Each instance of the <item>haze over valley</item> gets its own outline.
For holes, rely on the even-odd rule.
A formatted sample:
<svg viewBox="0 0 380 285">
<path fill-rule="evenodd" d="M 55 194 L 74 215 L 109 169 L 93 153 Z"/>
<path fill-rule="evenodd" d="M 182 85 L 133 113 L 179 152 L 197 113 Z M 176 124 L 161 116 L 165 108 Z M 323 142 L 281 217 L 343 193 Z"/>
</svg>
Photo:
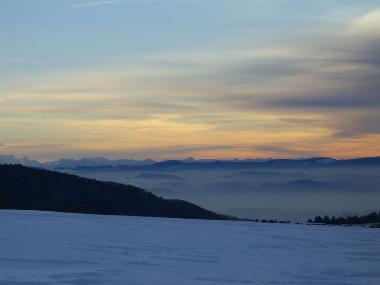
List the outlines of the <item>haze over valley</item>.
<svg viewBox="0 0 380 285">
<path fill-rule="evenodd" d="M 304 222 L 309 218 L 319 215 L 335 215 L 364 214 L 377 209 L 380 199 L 380 158 L 373 158 L 349 160 L 338 160 L 326 158 L 283 160 L 274 159 L 220 160 L 201 160 L 187 159 L 179 161 L 127 160 L 110 160 L 103 158 L 64 159 L 51 162 L 41 163 L 25 158 L 21 159 L 11 156 L 1 156 L 0 161 L 11 163 L 20 163 L 63 172 L 104 181 L 112 181 L 139 187 L 164 198 L 185 200 L 214 211 L 243 218 L 258 219 L 274 219 Z"/>
</svg>

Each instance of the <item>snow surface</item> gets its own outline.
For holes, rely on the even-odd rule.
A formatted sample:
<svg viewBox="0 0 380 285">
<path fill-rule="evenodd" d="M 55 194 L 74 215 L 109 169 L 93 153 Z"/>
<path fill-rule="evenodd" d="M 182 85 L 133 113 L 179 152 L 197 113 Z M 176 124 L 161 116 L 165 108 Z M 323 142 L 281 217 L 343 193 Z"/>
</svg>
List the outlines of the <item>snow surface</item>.
<svg viewBox="0 0 380 285">
<path fill-rule="evenodd" d="M 275 224 L 264 224 L 249 222 L 212 221 L 72 214 L 30 211 L 15 211 L 1 210 L 0 215 L 0 284 L 201 284 L 360 284 L 371 285 L 380 284 L 380 230 L 357 227 L 339 227 Z"/>
</svg>

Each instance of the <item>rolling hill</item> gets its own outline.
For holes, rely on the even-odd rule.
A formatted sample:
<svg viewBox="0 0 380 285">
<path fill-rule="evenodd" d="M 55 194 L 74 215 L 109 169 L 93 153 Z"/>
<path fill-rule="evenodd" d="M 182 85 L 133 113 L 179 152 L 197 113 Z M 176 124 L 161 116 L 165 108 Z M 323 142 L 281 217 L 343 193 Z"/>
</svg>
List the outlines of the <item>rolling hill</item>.
<svg viewBox="0 0 380 285">
<path fill-rule="evenodd" d="M 110 182 L 103 182 L 91 179 L 83 178 L 77 176 L 34 168 L 30 168 L 19 165 L 0 165 L 0 208 L 6 209 L 39 210 L 64 212 L 102 214 L 180 218 L 203 219 L 229 219 L 229 217 L 217 214 L 182 200 L 170 200 L 161 198 L 134 186 Z"/>
</svg>

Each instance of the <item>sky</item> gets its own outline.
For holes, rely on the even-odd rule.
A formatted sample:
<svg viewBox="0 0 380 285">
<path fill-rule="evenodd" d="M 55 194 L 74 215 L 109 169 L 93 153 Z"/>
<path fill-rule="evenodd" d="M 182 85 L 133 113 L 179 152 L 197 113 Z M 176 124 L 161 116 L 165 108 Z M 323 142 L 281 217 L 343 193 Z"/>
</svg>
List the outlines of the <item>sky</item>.
<svg viewBox="0 0 380 285">
<path fill-rule="evenodd" d="M 380 155 L 380 1 L 322 0 L 308 1 L 288 0 L 58 0 L 0 0 L 0 154 L 26 155 L 34 159 L 49 160 L 63 157 L 102 156 L 113 158 L 155 159 L 196 158 L 232 158 L 301 157 L 324 156 L 343 158 Z"/>
</svg>

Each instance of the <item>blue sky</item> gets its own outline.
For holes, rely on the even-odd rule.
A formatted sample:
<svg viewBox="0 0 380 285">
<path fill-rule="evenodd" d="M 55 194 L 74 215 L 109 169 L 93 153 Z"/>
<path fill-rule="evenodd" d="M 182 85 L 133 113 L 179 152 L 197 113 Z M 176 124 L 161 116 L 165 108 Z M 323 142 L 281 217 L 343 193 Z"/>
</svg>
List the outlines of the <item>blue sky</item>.
<svg viewBox="0 0 380 285">
<path fill-rule="evenodd" d="M 378 119 L 378 96 L 372 91 L 379 87 L 376 80 L 379 70 L 379 33 L 375 30 L 379 20 L 380 1 L 328 1 L 172 0 L 101 0 L 97 1 L 51 0 L 3 0 L 0 5 L 0 151 L 31 155 L 36 158 L 49 159 L 61 156 L 102 155 L 143 158 L 148 156 L 161 158 L 174 156 L 219 157 L 306 156 L 311 155 L 352 156 L 377 154 L 379 150 L 373 146 L 379 139 L 379 128 L 372 122 Z M 316 139 L 327 148 L 322 152 L 313 143 Z M 157 140 L 157 130 L 168 135 Z M 352 151 L 359 147 L 366 151 Z M 130 129 L 133 134 L 126 133 L 125 129 Z"/>
<path fill-rule="evenodd" d="M 233 48 L 263 46 L 267 43 L 275 43 L 285 37 L 299 33 L 309 33 L 309 29 L 318 28 L 332 24 L 339 24 L 374 8 L 379 5 L 379 1 L 289 1 L 215 0 L 202 1 L 198 0 L 147 0 L 105 1 L 37 0 L 29 1 L 12 0 L 2 1 L 0 13 L 0 30 L 2 37 L 2 44 L 0 50 L 2 59 L 1 72 L 28 72 L 32 69 L 43 70 L 50 69 L 78 68 L 106 62 L 116 56 L 132 56 L 136 54 L 184 51 L 193 50 Z"/>
</svg>

